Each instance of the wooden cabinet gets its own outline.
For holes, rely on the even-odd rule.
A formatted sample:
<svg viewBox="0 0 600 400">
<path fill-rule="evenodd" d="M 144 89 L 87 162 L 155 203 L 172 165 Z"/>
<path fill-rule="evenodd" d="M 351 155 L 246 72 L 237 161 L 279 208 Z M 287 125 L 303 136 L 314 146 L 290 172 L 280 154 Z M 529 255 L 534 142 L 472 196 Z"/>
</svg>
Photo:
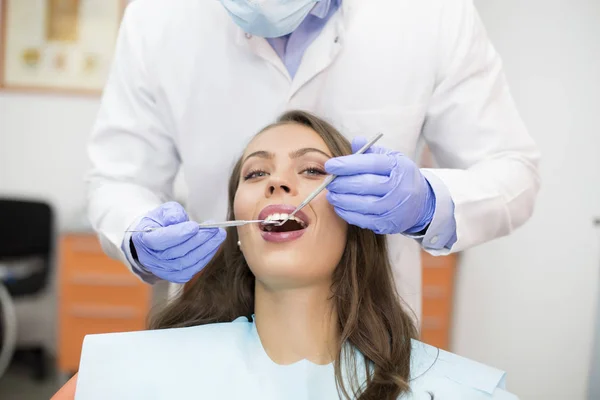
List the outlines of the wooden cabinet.
<svg viewBox="0 0 600 400">
<path fill-rule="evenodd" d="M 450 333 L 454 290 L 454 281 L 457 259 L 458 255 L 454 254 L 446 256 L 435 257 L 427 253 L 423 252 L 422 257 L 423 279 L 423 310 L 421 332 L 421 340 L 424 342 L 442 349 L 449 350 Z"/>
<path fill-rule="evenodd" d="M 142 330 L 146 328 L 146 320 L 151 304 L 152 288 L 138 279 L 121 263 L 106 256 L 102 250 L 96 236 L 91 234 L 74 234 L 61 237 L 60 244 L 58 314 L 59 318 L 58 347 L 58 367 L 61 372 L 67 374 L 77 372 L 83 340 L 86 334 Z"/>
<path fill-rule="evenodd" d="M 423 274 L 422 289 L 422 295 L 423 305 L 422 312 L 421 341 L 445 350 L 449 350 L 452 309 L 454 293 L 454 281 L 458 255 L 454 254 L 436 257 L 422 251 L 422 270 Z M 425 144 L 420 154 L 419 165 L 424 168 L 436 168 L 437 164 L 428 146 Z"/>
</svg>

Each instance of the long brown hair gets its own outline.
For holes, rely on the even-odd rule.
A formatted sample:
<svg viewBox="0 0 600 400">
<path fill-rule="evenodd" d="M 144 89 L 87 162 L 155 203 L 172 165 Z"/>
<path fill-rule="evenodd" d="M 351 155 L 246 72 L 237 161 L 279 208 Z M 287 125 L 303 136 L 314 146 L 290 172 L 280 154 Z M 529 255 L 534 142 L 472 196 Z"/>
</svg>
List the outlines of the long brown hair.
<svg viewBox="0 0 600 400">
<path fill-rule="evenodd" d="M 412 318 L 402 305 L 395 288 L 387 250 L 386 238 L 369 230 L 350 225 L 348 229 L 346 246 L 340 262 L 334 271 L 331 297 L 337 311 L 340 336 L 338 351 L 334 364 L 335 374 L 338 390 L 346 399 L 371 400 L 395 399 L 400 395 L 409 391 L 411 348 L 411 339 L 418 335 Z M 226 240 L 210 262 L 195 279 L 186 284 L 182 293 L 153 318 L 150 325 L 152 329 L 183 327 L 222 322 L 229 322 L 241 316 L 251 316 L 254 312 L 254 297 L 255 279 L 237 245 L 238 238 L 236 228 L 228 228 Z M 334 127 L 317 117 L 302 111 L 291 111 L 282 115 L 276 122 L 261 131 L 284 124 L 301 124 L 314 130 L 324 141 L 334 157 L 351 154 L 351 145 Z M 239 181 L 242 162 L 241 158 L 235 165 L 229 181 L 228 204 L 228 220 L 234 219 L 233 204 Z M 352 347 L 359 350 L 364 357 L 367 382 L 358 382 L 358 370 Z M 351 382 L 344 382 L 342 371 L 344 367 Z"/>
</svg>

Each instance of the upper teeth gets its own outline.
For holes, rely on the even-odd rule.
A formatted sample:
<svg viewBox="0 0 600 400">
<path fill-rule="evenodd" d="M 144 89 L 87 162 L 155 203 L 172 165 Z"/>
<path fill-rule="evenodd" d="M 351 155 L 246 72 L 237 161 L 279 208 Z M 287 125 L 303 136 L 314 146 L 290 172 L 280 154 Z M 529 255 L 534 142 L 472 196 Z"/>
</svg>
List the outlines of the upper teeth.
<svg viewBox="0 0 600 400">
<path fill-rule="evenodd" d="M 297 222 L 303 226 L 306 226 L 306 223 L 302 220 L 298 218 L 295 216 L 290 216 L 286 213 L 277 213 L 269 215 L 265 219 L 265 221 L 281 221 L 289 219 L 289 220 L 293 220 Z"/>
</svg>

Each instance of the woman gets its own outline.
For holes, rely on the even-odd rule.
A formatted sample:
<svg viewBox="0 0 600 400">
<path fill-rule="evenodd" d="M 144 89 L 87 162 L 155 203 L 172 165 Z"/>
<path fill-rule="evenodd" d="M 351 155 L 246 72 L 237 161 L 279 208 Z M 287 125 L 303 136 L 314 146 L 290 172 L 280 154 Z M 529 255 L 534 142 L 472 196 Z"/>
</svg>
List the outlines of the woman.
<svg viewBox="0 0 600 400">
<path fill-rule="evenodd" d="M 57 394 L 56 399 L 72 398 L 76 385 L 77 399 L 168 399 L 191 398 L 226 399 L 428 399 L 513 399 L 517 398 L 500 388 L 504 373 L 417 342 L 417 332 L 411 315 L 400 303 L 393 283 L 384 236 L 348 224 L 337 215 L 323 193 L 281 227 L 257 224 L 229 230 L 226 241 L 201 274 L 187 284 L 182 294 L 151 320 L 152 331 L 87 336 L 83 347 L 79 377 Z M 350 144 L 329 124 L 307 113 L 292 110 L 254 137 L 234 168 L 229 184 L 229 219 L 283 219 L 311 192 L 321 183 L 325 175 L 323 165 L 329 158 L 350 154 Z"/>
</svg>

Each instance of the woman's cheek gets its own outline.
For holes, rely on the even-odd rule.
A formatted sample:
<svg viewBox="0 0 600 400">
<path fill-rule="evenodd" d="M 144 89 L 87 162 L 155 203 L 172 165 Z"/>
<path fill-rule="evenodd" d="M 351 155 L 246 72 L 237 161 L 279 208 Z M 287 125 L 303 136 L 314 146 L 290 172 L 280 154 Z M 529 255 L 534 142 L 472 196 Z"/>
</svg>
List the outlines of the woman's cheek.
<svg viewBox="0 0 600 400">
<path fill-rule="evenodd" d="M 327 216 L 328 218 L 331 216 L 337 215 L 333 206 L 329 202 L 326 197 L 327 191 L 325 190 L 314 199 L 312 203 L 315 203 L 315 208 L 318 213 L 323 215 L 323 217 Z"/>
<path fill-rule="evenodd" d="M 314 200 L 318 202 L 315 207 L 315 211 L 320 217 L 320 219 L 326 220 L 326 224 L 332 233 L 340 233 L 340 237 L 343 237 L 345 241 L 348 225 L 348 223 L 336 213 L 334 208 L 329 202 L 326 197 L 325 191 Z"/>
<path fill-rule="evenodd" d="M 252 203 L 248 198 L 248 191 L 240 187 L 237 191 L 234 200 L 234 214 L 236 220 L 243 219 L 252 219 L 248 217 L 249 212 L 251 215 Z"/>
</svg>

